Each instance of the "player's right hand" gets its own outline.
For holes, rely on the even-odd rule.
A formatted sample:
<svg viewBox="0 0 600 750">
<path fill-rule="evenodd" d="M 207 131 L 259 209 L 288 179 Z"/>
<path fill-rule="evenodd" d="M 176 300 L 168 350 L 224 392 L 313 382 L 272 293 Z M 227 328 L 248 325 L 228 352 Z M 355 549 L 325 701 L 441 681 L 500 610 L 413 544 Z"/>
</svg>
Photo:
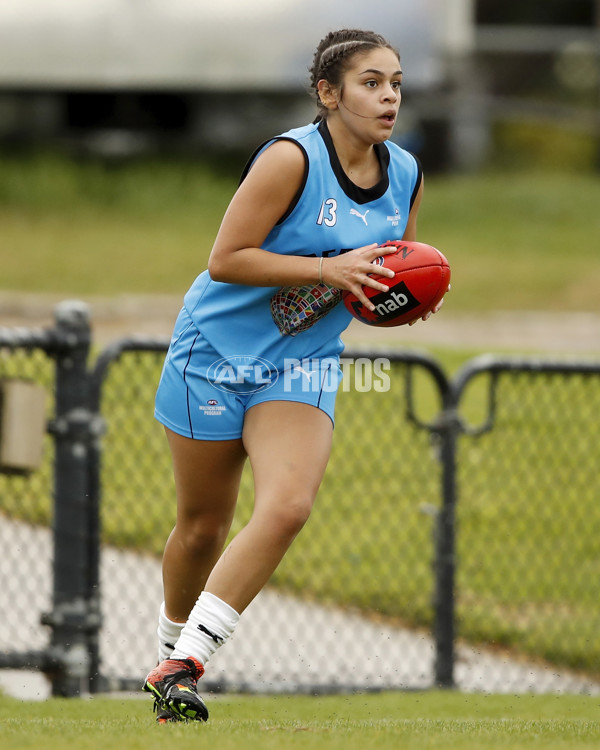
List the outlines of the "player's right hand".
<svg viewBox="0 0 600 750">
<path fill-rule="evenodd" d="M 350 291 L 371 311 L 375 308 L 364 292 L 363 285 L 386 293 L 390 287 L 376 280 L 371 275 L 376 270 L 378 276 L 394 277 L 394 271 L 382 266 L 373 266 L 373 262 L 377 257 L 396 252 L 397 248 L 393 246 L 387 247 L 381 247 L 376 242 L 336 256 L 324 258 L 322 266 L 322 276 L 323 282 L 337 288 Z"/>
</svg>

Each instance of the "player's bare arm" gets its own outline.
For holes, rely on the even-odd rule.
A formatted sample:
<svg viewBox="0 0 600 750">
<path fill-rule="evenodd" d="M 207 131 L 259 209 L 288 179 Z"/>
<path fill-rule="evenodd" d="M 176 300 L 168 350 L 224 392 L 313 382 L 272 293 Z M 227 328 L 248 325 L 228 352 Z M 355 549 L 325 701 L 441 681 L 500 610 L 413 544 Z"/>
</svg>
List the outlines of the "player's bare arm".
<svg viewBox="0 0 600 750">
<path fill-rule="evenodd" d="M 304 155 L 298 146 L 288 141 L 276 141 L 260 155 L 239 187 L 225 214 L 209 258 L 208 269 L 212 279 L 218 281 L 259 286 L 279 286 L 318 281 L 318 260 L 298 257 L 277 256 L 262 249 L 262 244 L 269 233 L 287 211 L 301 186 L 305 168 Z"/>
<path fill-rule="evenodd" d="M 276 255 L 261 249 L 263 241 L 282 216 L 286 213 L 302 184 L 305 166 L 304 156 L 296 145 L 288 141 L 278 141 L 270 146 L 257 160 L 234 196 L 225 215 L 209 258 L 208 269 L 214 281 L 261 286 L 287 286 L 313 284 L 323 281 L 338 288 L 351 290 L 366 304 L 371 305 L 361 288 L 363 284 L 387 292 L 386 287 L 369 276 L 373 259 L 385 253 L 376 249 L 376 244 L 361 247 L 343 255 L 320 262 L 318 258 L 295 256 Z"/>
</svg>

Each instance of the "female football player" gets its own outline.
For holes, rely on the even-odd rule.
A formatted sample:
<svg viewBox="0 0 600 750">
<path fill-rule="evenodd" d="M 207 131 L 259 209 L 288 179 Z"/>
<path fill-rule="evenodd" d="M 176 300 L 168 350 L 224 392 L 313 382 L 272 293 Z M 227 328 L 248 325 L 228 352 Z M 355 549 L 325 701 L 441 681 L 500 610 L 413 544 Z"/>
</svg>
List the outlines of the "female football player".
<svg viewBox="0 0 600 750">
<path fill-rule="evenodd" d="M 401 101 L 402 71 L 398 52 L 379 34 L 358 30 L 330 32 L 317 47 L 310 73 L 318 108 L 316 121 L 273 138 L 254 153 L 223 219 L 207 265 L 186 294 L 167 355 L 156 398 L 156 417 L 165 427 L 173 461 L 177 500 L 177 522 L 166 544 L 163 563 L 164 599 L 159 616 L 159 665 L 148 674 L 144 688 L 154 695 L 159 721 L 206 720 L 209 714 L 195 687 L 209 658 L 231 635 L 242 612 L 265 585 L 310 515 L 330 454 L 342 332 L 352 319 L 341 301 L 341 290 L 350 290 L 372 310 L 362 285 L 386 292 L 388 287 L 370 276 L 375 258 L 395 249 L 377 249 L 384 240 L 416 240 L 417 215 L 423 191 L 421 169 L 415 157 L 389 141 Z M 242 468 L 249 459 L 254 479 L 254 511 L 250 520 L 223 551 L 235 510 Z M 378 273 L 392 277 L 393 271 L 379 267 Z"/>
</svg>

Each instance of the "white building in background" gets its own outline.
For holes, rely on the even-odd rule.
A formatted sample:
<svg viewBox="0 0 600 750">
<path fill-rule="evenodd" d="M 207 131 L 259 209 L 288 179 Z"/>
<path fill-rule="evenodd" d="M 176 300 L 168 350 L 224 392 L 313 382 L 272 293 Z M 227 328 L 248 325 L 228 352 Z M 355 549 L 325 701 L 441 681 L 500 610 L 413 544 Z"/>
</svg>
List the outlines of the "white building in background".
<svg viewBox="0 0 600 750">
<path fill-rule="evenodd" d="M 462 52 L 472 41 L 471 0 L 370 0 L 225 0 L 221 3 L 207 0 L 17 0 L 1 0 L 0 5 L 0 86 L 151 88 L 189 87 L 216 90 L 236 90 L 243 86 L 272 90 L 304 85 L 306 67 L 319 38 L 332 28 L 355 27 L 377 30 L 400 48 L 412 85 L 421 88 L 444 81 L 444 57 L 447 52 Z"/>
<path fill-rule="evenodd" d="M 228 0 L 37 0 L 0 0 L 0 137 L 32 137 L 48 135 L 94 136 L 96 144 L 123 148 L 146 147 L 156 137 L 151 120 L 162 135 L 176 132 L 178 141 L 216 147 L 233 140 L 245 148 L 270 133 L 310 117 L 314 111 L 306 94 L 307 69 L 318 40 L 332 28 L 357 27 L 378 30 L 400 49 L 405 75 L 404 131 L 418 139 L 422 127 L 441 138 L 449 123 L 460 127 L 460 121 L 449 116 L 446 98 L 453 81 L 454 60 L 467 58 L 473 43 L 473 0 Z M 93 96 L 101 103 L 96 111 Z"/>
</svg>

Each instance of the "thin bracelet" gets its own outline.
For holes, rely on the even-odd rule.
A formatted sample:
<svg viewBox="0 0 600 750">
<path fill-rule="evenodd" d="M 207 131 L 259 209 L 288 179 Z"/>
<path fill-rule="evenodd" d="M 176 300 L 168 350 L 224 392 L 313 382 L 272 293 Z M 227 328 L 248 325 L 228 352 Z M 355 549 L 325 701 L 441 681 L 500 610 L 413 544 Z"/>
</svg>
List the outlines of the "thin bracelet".
<svg viewBox="0 0 600 750">
<path fill-rule="evenodd" d="M 323 265 L 323 257 L 322 255 L 319 259 L 319 283 L 323 283 L 322 267 Z"/>
</svg>

